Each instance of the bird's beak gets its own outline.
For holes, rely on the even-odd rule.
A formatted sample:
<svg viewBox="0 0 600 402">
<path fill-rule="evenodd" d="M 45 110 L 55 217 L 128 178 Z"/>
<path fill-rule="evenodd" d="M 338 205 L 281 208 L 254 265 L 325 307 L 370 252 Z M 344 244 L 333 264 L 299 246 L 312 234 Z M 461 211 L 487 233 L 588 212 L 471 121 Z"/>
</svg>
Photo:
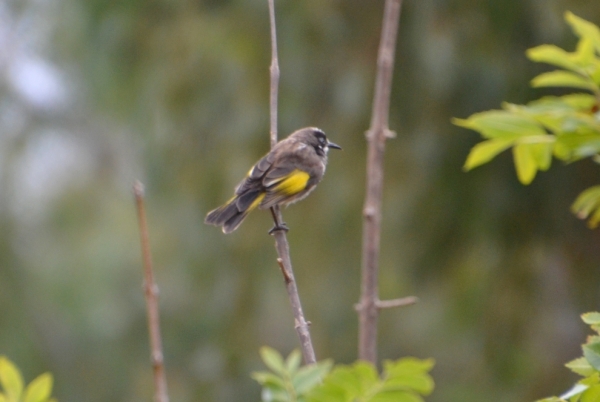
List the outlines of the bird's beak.
<svg viewBox="0 0 600 402">
<path fill-rule="evenodd" d="M 337 149 L 339 150 L 342 150 L 342 148 L 338 145 L 334 143 L 330 142 L 329 141 L 327 145 L 329 149 L 330 148 Z"/>
</svg>

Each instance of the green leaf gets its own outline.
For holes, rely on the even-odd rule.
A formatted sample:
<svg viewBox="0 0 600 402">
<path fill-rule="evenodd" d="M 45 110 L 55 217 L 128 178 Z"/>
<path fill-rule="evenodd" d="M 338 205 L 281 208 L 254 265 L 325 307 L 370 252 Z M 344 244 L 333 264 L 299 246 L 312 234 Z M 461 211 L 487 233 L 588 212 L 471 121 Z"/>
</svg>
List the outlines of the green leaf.
<svg viewBox="0 0 600 402">
<path fill-rule="evenodd" d="M 557 397 L 549 397 L 551 398 L 546 398 L 539 400 L 535 401 L 538 402 L 565 402 L 565 400 Z"/>
<path fill-rule="evenodd" d="M 4 394 L 0 393 L 0 402 L 8 402 L 8 400 Z"/>
<path fill-rule="evenodd" d="M 578 196 L 571 207 L 572 212 L 576 214 L 579 219 L 587 219 L 591 214 L 600 210 L 600 186 L 594 186 L 587 189 Z M 597 227 L 600 222 L 595 218 L 587 224 L 592 228 Z"/>
<path fill-rule="evenodd" d="M 564 365 L 572 371 L 583 376 L 589 376 L 596 372 L 596 371 L 589 363 L 585 357 L 581 357 L 571 361 Z"/>
<path fill-rule="evenodd" d="M 295 349 L 290 353 L 290 354 L 286 360 L 285 365 L 286 370 L 287 370 L 291 377 L 292 376 L 293 376 L 300 366 L 301 362 L 301 355 L 299 350 Z"/>
<path fill-rule="evenodd" d="M 600 342 L 595 342 L 597 343 L 592 343 L 586 344 L 582 346 L 584 356 L 590 364 L 595 370 L 600 370 Z"/>
<path fill-rule="evenodd" d="M 463 167 L 465 171 L 473 170 L 472 169 L 488 162 L 500 153 L 509 148 L 515 141 L 511 139 L 501 139 L 497 138 L 495 139 L 487 140 L 479 143 L 472 148 Z"/>
<path fill-rule="evenodd" d="M 282 375 L 286 372 L 284 361 L 280 353 L 274 349 L 267 346 L 263 346 L 265 347 L 260 348 L 260 354 L 262 359 L 266 366 L 276 373 Z"/>
<path fill-rule="evenodd" d="M 423 402 L 423 398 L 416 394 L 409 392 L 401 390 L 397 390 L 393 391 L 385 391 L 376 393 L 373 397 L 365 400 L 371 402 Z"/>
<path fill-rule="evenodd" d="M 600 385 L 595 385 L 590 387 L 581 394 L 580 402 L 600 402 Z"/>
<path fill-rule="evenodd" d="M 536 88 L 543 87 L 568 87 L 586 89 L 592 91 L 596 90 L 596 85 L 586 78 L 578 74 L 562 70 L 543 73 L 537 76 L 531 81 L 531 85 Z"/>
<path fill-rule="evenodd" d="M 542 171 L 548 170 L 551 164 L 552 156 L 554 145 L 553 143 L 535 143 L 533 144 L 528 144 L 530 152 L 534 159 L 538 169 Z"/>
<path fill-rule="evenodd" d="M 294 388 L 298 394 L 305 394 L 315 386 L 321 383 L 323 379 L 331 369 L 333 362 L 329 360 L 325 360 L 312 365 L 302 367 L 292 379 L 292 383 Z"/>
<path fill-rule="evenodd" d="M 270 372 L 255 372 L 250 375 L 254 380 L 258 382 L 261 386 L 266 387 L 277 389 L 286 389 L 284 380 L 280 377 Z"/>
<path fill-rule="evenodd" d="M 542 126 L 533 119 L 529 117 L 520 115 L 506 111 L 498 110 L 494 110 L 475 114 L 466 119 L 452 119 L 453 124 L 480 132 L 483 137 L 490 139 L 497 138 L 508 139 L 516 139 L 522 136 L 539 135 L 545 135 L 546 133 Z"/>
<path fill-rule="evenodd" d="M 433 367 L 434 363 L 433 359 L 421 360 L 413 358 L 406 358 L 396 361 L 384 361 L 384 387 L 400 387 L 413 390 L 424 395 L 428 395 L 433 391 L 434 385 L 433 379 L 428 373 Z"/>
<path fill-rule="evenodd" d="M 537 166 L 536 161 L 531 152 L 531 144 L 518 144 L 513 147 L 513 157 L 518 179 L 522 184 L 526 185 L 531 183 L 535 177 L 537 172 Z"/>
<path fill-rule="evenodd" d="M 583 322 L 589 325 L 599 325 L 600 323 L 600 312 L 589 312 L 581 315 Z M 599 189 L 600 190 L 600 186 L 597 186 Z"/>
<path fill-rule="evenodd" d="M 589 38 L 581 38 L 577 45 L 577 49 L 573 55 L 573 61 L 582 67 L 587 72 L 595 71 L 595 61 L 594 46 L 592 42 Z"/>
<path fill-rule="evenodd" d="M 572 61 L 572 55 L 568 52 L 554 45 L 541 45 L 527 50 L 526 54 L 530 60 L 549 64 L 561 67 L 572 71 L 579 72 L 580 70 L 579 66 Z"/>
<path fill-rule="evenodd" d="M 586 38 L 590 40 L 594 45 L 596 52 L 600 53 L 600 28 L 596 25 L 577 16 L 568 10 L 565 14 L 565 19 L 569 24 L 576 35 L 582 38 Z"/>
<path fill-rule="evenodd" d="M 0 382 L 5 392 L 6 397 L 10 400 L 18 401 L 22 394 L 24 385 L 22 376 L 18 369 L 9 359 L 4 356 L 0 356 Z"/>
<path fill-rule="evenodd" d="M 53 384 L 53 376 L 49 373 L 44 373 L 36 378 L 26 387 L 25 394 L 24 402 L 46 402 L 51 395 L 52 388 Z"/>
<path fill-rule="evenodd" d="M 291 402 L 295 400 L 291 399 L 287 391 L 285 390 L 269 388 L 263 388 L 261 395 L 261 402 Z"/>
<path fill-rule="evenodd" d="M 379 380 L 378 374 L 376 369 L 371 363 L 364 361 L 359 361 L 353 364 L 352 368 L 357 379 L 360 385 L 360 395 L 364 394 L 373 387 L 376 385 Z"/>
</svg>

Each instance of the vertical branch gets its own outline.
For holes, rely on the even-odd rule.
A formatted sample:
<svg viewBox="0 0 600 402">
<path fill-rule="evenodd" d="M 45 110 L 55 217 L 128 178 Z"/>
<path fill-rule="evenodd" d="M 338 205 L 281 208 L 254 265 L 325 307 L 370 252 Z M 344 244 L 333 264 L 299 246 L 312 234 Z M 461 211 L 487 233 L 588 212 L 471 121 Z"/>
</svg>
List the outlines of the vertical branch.
<svg viewBox="0 0 600 402">
<path fill-rule="evenodd" d="M 277 42 L 275 16 L 274 0 L 268 0 L 269 8 L 272 58 L 270 68 L 270 142 L 271 148 L 275 146 L 278 140 L 277 130 L 278 120 L 278 87 L 280 75 L 278 60 Z"/>
<path fill-rule="evenodd" d="M 136 181 L 133 187 L 137 210 L 141 240 L 142 253 L 144 270 L 144 287 L 147 310 L 152 364 L 154 373 L 155 397 L 155 402 L 169 402 L 164 364 L 164 357 L 163 357 L 158 304 L 158 287 L 154 280 L 145 209 L 144 202 L 144 190 L 142 182 Z"/>
<path fill-rule="evenodd" d="M 377 322 L 379 310 L 378 285 L 378 265 L 380 245 L 381 217 L 381 205 L 383 182 L 383 158 L 386 138 L 393 136 L 388 127 L 389 108 L 396 38 L 402 0 L 386 0 L 383 21 L 382 34 L 378 53 L 377 74 L 371 124 L 367 134 L 368 149 L 366 195 L 363 213 L 363 244 L 361 300 L 358 306 L 359 322 L 359 358 L 376 364 L 377 360 Z"/>
<path fill-rule="evenodd" d="M 305 364 L 312 364 L 316 362 L 316 359 L 309 330 L 309 323 L 305 320 L 295 280 L 289 253 L 289 245 L 285 230 L 276 230 L 272 233 L 275 238 L 275 244 L 278 255 L 277 261 L 281 269 L 285 282 L 288 295 L 292 308 L 295 319 L 295 328 L 300 340 L 303 357 Z M 277 48 L 275 16 L 274 0 L 268 0 L 270 18 L 272 53 L 272 59 L 270 69 L 270 131 L 271 149 L 277 142 L 277 115 L 279 71 Z M 283 221 L 281 211 L 277 205 L 271 209 L 276 226 Z"/>
</svg>

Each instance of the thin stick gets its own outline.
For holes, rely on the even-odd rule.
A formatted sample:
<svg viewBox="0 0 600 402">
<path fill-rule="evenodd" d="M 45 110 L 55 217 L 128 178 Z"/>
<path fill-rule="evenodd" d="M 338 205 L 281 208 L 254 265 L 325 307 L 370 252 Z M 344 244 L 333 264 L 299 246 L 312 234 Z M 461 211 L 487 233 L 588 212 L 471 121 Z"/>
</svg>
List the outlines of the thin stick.
<svg viewBox="0 0 600 402">
<path fill-rule="evenodd" d="M 275 246 L 279 257 L 277 260 L 283 274 L 288 295 L 292 308 L 295 319 L 295 328 L 300 340 L 303 357 L 305 364 L 312 364 L 316 362 L 316 359 L 309 331 L 309 323 L 305 320 L 292 267 L 289 251 L 289 245 L 285 230 L 276 230 L 272 233 L 275 238 Z M 272 59 L 270 69 L 270 132 L 271 148 L 277 143 L 277 116 L 279 72 L 277 49 L 275 15 L 274 0 L 268 0 L 269 8 L 272 51 Z M 281 211 L 277 205 L 272 210 L 274 221 L 277 226 L 283 222 Z"/>
<path fill-rule="evenodd" d="M 383 21 L 382 33 L 378 56 L 378 65 L 371 126 L 367 134 L 368 148 L 366 197 L 363 212 L 363 247 L 361 300 L 358 306 L 359 322 L 359 359 L 377 364 L 377 322 L 379 310 L 378 289 L 378 264 L 380 245 L 381 205 L 383 182 L 383 158 L 386 138 L 391 136 L 388 124 L 390 98 L 396 39 L 402 0 L 386 0 Z"/>
<path fill-rule="evenodd" d="M 155 394 L 154 398 L 156 402 L 167 402 L 169 401 L 162 348 L 158 302 L 158 287 L 154 280 L 145 209 L 144 202 L 144 188 L 142 182 L 136 181 L 133 186 L 139 224 L 144 271 L 144 287 L 147 310 L 152 364 L 154 374 Z"/>
<path fill-rule="evenodd" d="M 278 87 L 280 75 L 278 60 L 277 40 L 275 14 L 274 0 L 268 0 L 269 8 L 272 58 L 270 68 L 270 140 L 271 148 L 275 146 L 278 140 L 277 130 L 278 120 Z"/>
</svg>

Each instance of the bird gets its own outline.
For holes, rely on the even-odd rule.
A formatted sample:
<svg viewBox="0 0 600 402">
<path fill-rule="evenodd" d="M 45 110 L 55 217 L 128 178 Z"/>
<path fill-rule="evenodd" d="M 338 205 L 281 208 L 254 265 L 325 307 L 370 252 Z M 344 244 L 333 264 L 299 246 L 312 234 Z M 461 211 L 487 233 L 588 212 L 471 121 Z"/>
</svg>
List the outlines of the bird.
<svg viewBox="0 0 600 402">
<path fill-rule="evenodd" d="M 279 142 L 249 170 L 246 176 L 235 188 L 235 195 L 223 205 L 211 211 L 206 216 L 204 223 L 222 227 L 223 233 L 227 234 L 236 230 L 251 211 L 257 208 L 262 209 L 268 209 L 278 205 L 285 206 L 294 203 L 303 199 L 311 193 L 322 179 L 326 170 L 329 149 L 343 149 L 338 145 L 329 141 L 323 130 L 315 127 L 306 127 L 297 130 Z M 272 209 L 276 224 L 269 233 L 278 230 L 289 230 L 284 223 L 279 223 Z"/>
</svg>

